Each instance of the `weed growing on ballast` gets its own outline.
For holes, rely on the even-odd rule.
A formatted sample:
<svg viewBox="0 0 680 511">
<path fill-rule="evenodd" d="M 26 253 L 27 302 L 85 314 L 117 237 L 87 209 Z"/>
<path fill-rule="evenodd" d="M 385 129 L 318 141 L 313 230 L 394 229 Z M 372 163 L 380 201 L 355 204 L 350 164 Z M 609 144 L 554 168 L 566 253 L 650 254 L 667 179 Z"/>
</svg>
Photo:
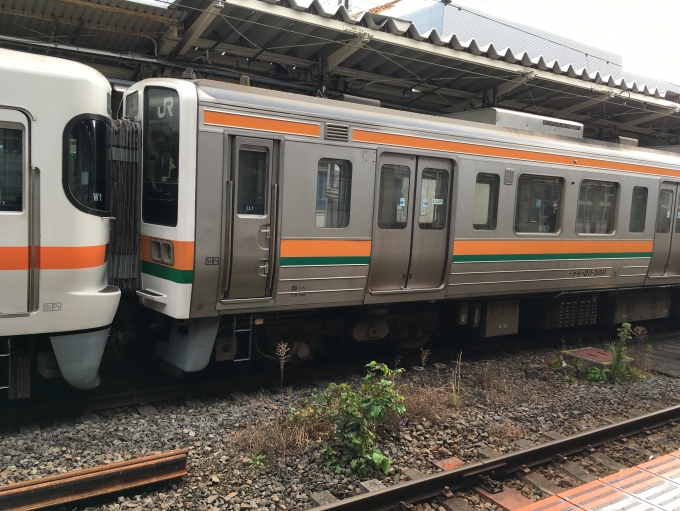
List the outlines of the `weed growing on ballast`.
<svg viewBox="0 0 680 511">
<path fill-rule="evenodd" d="M 286 358 L 290 349 L 287 343 L 279 342 L 276 348 L 276 354 L 278 358 L 280 365 L 280 385 L 283 389 L 284 367 L 285 369 Z"/>
</svg>

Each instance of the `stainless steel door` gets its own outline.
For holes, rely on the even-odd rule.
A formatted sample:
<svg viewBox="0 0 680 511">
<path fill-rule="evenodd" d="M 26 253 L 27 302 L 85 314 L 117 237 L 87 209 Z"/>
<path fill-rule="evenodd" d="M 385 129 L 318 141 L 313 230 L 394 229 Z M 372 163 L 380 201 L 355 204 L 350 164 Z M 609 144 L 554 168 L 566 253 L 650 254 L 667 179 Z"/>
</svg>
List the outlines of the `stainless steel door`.
<svg viewBox="0 0 680 511">
<path fill-rule="evenodd" d="M 272 181 L 273 141 L 255 138 L 235 137 L 232 149 L 232 182 L 226 189 L 233 193 L 231 216 L 232 220 L 230 269 L 228 278 L 227 299 L 243 299 L 264 297 L 268 295 L 268 275 L 271 270 L 270 249 L 273 230 L 271 209 L 274 188 Z"/>
<path fill-rule="evenodd" d="M 452 165 L 450 161 L 422 157 L 418 157 L 417 162 L 416 195 L 414 210 L 413 232 L 410 267 L 406 285 L 407 289 L 430 289 L 439 287 L 442 283 L 449 256 L 448 241 L 449 193 L 452 175 Z"/>
<path fill-rule="evenodd" d="M 28 146 L 29 140 L 26 119 L 21 113 L 13 110 L 0 109 L 0 286 L 7 291 L 0 294 L 0 318 L 4 315 L 24 314 L 28 312 L 30 251 L 29 232 L 28 177 Z"/>
<path fill-rule="evenodd" d="M 676 197 L 674 211 L 672 215 L 672 234 L 670 246 L 669 256 L 664 275 L 667 276 L 676 276 L 680 275 L 680 193 L 678 193 L 677 184 L 675 193 Z"/>
<path fill-rule="evenodd" d="M 675 183 L 663 182 L 660 189 L 655 228 L 655 234 L 653 252 L 647 276 L 654 277 L 664 276 L 668 265 L 669 257 L 673 235 L 673 220 L 675 216 L 675 198 L 677 186 Z"/>
<path fill-rule="evenodd" d="M 416 156 L 389 154 L 381 154 L 378 166 L 378 190 L 376 194 L 377 205 L 373 233 L 369 289 L 375 291 L 401 290 L 405 287 L 409 268 L 412 233 L 412 204 L 416 167 Z"/>
</svg>

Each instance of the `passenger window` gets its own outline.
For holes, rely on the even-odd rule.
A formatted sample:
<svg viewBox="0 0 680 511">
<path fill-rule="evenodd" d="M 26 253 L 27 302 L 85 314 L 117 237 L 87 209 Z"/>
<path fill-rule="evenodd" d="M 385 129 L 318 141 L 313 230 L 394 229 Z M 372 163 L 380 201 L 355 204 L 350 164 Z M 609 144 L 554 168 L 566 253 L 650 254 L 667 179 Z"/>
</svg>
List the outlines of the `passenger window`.
<svg viewBox="0 0 680 511">
<path fill-rule="evenodd" d="M 476 178 L 474 204 L 473 219 L 473 228 L 476 230 L 495 230 L 497 225 L 497 214 L 500 183 L 500 176 L 496 174 L 482 173 L 478 173 Z"/>
<path fill-rule="evenodd" d="M 145 89 L 144 142 L 144 165 L 142 217 L 144 222 L 168 226 L 176 226 L 178 215 L 179 150 L 180 120 L 180 108 L 178 92 L 170 89 L 153 87 Z"/>
<path fill-rule="evenodd" d="M 676 211 L 675 225 L 674 232 L 676 233 L 680 233 L 680 194 L 677 195 L 677 203 L 675 212 Z"/>
<path fill-rule="evenodd" d="M 351 196 L 352 170 L 351 162 L 345 160 L 322 158 L 318 164 L 317 190 L 316 201 L 316 226 L 322 228 L 344 228 L 349 225 Z"/>
<path fill-rule="evenodd" d="M 612 234 L 614 227 L 614 223 L 617 189 L 617 184 L 613 182 L 606 182 L 590 180 L 583 180 L 580 186 L 578 202 L 576 232 L 590 234 Z"/>
<path fill-rule="evenodd" d="M 258 150 L 254 149 L 242 149 L 239 151 L 237 212 L 238 215 L 254 215 L 261 216 L 265 215 L 266 197 L 266 192 L 268 188 L 268 151 L 264 148 Z"/>
<path fill-rule="evenodd" d="M 390 164 L 384 164 L 381 169 L 379 200 L 378 225 L 383 229 L 402 229 L 406 228 L 408 221 L 409 193 L 410 187 L 410 167 Z"/>
<path fill-rule="evenodd" d="M 518 181 L 518 187 L 515 217 L 515 231 L 519 233 L 556 233 L 559 226 L 559 213 L 562 183 L 561 178 L 536 176 L 523 174 Z"/>
<path fill-rule="evenodd" d="M 656 232 L 659 233 L 668 233 L 670 230 L 673 200 L 673 192 L 670 190 L 661 190 L 659 196 L 659 202 L 657 211 Z"/>
<path fill-rule="evenodd" d="M 445 228 L 447 223 L 447 203 L 449 184 L 449 171 L 444 169 L 425 168 L 422 172 L 421 191 L 421 201 L 419 213 L 419 226 L 421 229 L 436 230 L 441 230 Z"/>
<path fill-rule="evenodd" d="M 0 212 L 21 212 L 23 208 L 23 131 L 19 129 L 0 128 Z"/>
<path fill-rule="evenodd" d="M 639 233 L 644 232 L 645 227 L 648 192 L 648 188 L 637 186 L 633 188 L 631 204 L 631 212 L 629 226 L 629 231 L 632 233 Z"/>
</svg>

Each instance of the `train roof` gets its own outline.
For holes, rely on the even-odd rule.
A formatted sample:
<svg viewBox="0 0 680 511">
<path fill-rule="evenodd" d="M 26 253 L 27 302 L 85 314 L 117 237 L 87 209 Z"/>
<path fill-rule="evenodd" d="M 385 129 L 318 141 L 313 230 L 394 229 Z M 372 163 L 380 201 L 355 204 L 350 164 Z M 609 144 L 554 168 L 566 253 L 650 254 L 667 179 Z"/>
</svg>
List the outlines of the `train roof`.
<svg viewBox="0 0 680 511">
<path fill-rule="evenodd" d="M 390 126 L 417 132 L 421 136 L 428 134 L 436 138 L 451 136 L 486 145 L 498 144 L 504 146 L 545 151 L 566 152 L 577 152 L 608 159 L 634 161 L 680 170 L 680 157 L 666 151 L 587 139 L 581 139 L 490 125 L 476 122 L 397 110 L 382 107 L 301 95 L 210 80 L 195 80 L 199 100 L 240 105 L 269 114 L 277 112 L 311 117 L 320 120 L 352 122 L 364 126 Z"/>
</svg>

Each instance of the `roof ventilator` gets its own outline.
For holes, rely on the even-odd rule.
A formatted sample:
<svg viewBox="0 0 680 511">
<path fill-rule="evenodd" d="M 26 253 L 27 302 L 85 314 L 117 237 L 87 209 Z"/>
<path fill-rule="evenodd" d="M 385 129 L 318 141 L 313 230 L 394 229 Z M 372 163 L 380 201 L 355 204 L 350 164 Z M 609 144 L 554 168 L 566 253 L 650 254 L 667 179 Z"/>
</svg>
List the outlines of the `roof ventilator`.
<svg viewBox="0 0 680 511">
<path fill-rule="evenodd" d="M 326 123 L 325 126 L 325 134 L 324 138 L 327 140 L 341 141 L 345 142 L 349 141 L 349 126 L 345 125 L 330 124 Z"/>
</svg>

